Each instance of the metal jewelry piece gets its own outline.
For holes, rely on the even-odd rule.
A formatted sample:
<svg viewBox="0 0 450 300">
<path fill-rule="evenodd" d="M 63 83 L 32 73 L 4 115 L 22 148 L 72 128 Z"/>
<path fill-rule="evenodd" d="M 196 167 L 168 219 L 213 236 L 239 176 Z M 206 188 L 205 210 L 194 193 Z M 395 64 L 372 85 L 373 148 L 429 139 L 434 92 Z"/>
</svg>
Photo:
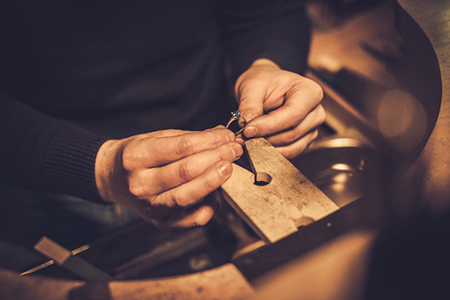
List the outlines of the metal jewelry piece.
<svg viewBox="0 0 450 300">
<path fill-rule="evenodd" d="M 247 124 L 246 123 L 245 119 L 243 118 L 239 110 L 238 110 L 231 112 L 231 117 L 228 122 L 226 126 L 226 128 L 230 128 L 228 127 L 235 121 L 240 119 L 240 118 L 244 119 L 244 124 Z M 237 135 L 241 133 L 244 129 L 245 125 L 241 128 L 241 129 L 236 132 L 235 131 L 235 135 Z"/>
</svg>

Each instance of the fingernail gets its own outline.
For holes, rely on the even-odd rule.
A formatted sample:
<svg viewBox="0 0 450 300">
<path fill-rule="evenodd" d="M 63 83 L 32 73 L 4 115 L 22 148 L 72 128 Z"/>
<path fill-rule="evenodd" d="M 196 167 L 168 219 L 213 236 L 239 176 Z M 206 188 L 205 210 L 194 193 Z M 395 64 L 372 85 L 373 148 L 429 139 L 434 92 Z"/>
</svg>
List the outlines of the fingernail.
<svg viewBox="0 0 450 300">
<path fill-rule="evenodd" d="M 232 167 L 230 163 L 223 162 L 219 167 L 219 171 L 223 176 L 227 176 L 231 174 L 232 170 Z"/>
<path fill-rule="evenodd" d="M 257 129 L 254 127 L 249 127 L 244 129 L 244 134 L 247 138 L 251 138 L 257 136 Z"/>
<path fill-rule="evenodd" d="M 235 154 L 235 158 L 237 159 L 241 157 L 243 153 L 243 150 L 241 145 L 237 143 L 236 142 L 233 146 L 234 154 Z"/>
</svg>

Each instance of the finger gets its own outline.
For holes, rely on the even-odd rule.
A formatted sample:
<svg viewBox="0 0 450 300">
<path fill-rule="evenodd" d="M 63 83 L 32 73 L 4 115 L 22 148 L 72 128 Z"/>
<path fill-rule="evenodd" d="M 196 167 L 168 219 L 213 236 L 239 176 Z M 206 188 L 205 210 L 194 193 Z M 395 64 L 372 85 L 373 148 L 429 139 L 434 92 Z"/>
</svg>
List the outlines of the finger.
<svg viewBox="0 0 450 300">
<path fill-rule="evenodd" d="M 248 138 L 259 136 L 265 136 L 272 135 L 278 132 L 283 131 L 294 127 L 302 121 L 306 116 L 310 112 L 318 105 L 322 98 L 323 94 L 322 90 L 319 85 L 310 80 L 304 79 L 293 85 L 287 93 L 285 103 L 281 107 L 255 119 L 244 128 L 244 135 Z"/>
<path fill-rule="evenodd" d="M 167 137 L 172 137 L 190 133 L 193 133 L 193 131 L 189 131 L 172 129 L 167 129 L 169 130 L 164 130 L 152 132 L 141 134 L 135 135 L 129 138 L 128 139 L 127 147 L 131 142 L 131 145 L 139 143 L 146 140 L 150 138 Z"/>
<path fill-rule="evenodd" d="M 209 129 L 203 130 L 206 131 L 212 131 L 218 129 L 223 129 L 227 128 L 223 125 L 218 125 L 214 127 Z"/>
<path fill-rule="evenodd" d="M 309 145 L 318 135 L 318 131 L 317 129 L 313 131 L 304 136 L 303 138 L 288 146 L 280 147 L 276 147 L 277 150 L 284 156 L 289 159 L 291 159 L 297 156 L 303 152 Z"/>
<path fill-rule="evenodd" d="M 244 80 L 239 86 L 236 93 L 236 97 L 239 103 L 239 110 L 242 116 L 246 121 L 247 123 L 251 121 L 259 116 L 263 115 L 264 111 L 263 103 L 266 96 L 267 86 L 267 82 L 260 80 Z"/>
<path fill-rule="evenodd" d="M 178 129 L 168 129 L 166 130 L 162 130 L 144 134 L 142 134 L 143 138 L 150 137 L 148 136 L 155 137 L 170 137 L 182 135 L 190 133 L 194 133 L 199 131 L 180 130 Z M 216 127 L 204 130 L 205 131 L 212 131 L 216 129 L 223 129 L 226 127 L 222 125 L 220 125 L 216 126 Z"/>
<path fill-rule="evenodd" d="M 145 195 L 134 195 L 140 198 L 147 197 L 160 194 L 192 180 L 204 173 L 210 166 L 220 161 L 227 161 L 232 162 L 238 159 L 242 156 L 243 152 L 242 146 L 235 142 L 231 142 L 217 148 L 201 152 L 178 161 L 159 168 L 150 169 L 143 171 L 138 174 L 139 178 L 132 178 L 131 182 L 140 186 L 148 187 L 148 190 L 139 189 L 140 191 L 145 193 Z M 130 190 L 132 190 L 131 183 L 130 184 Z M 151 183 L 150 188 L 148 183 Z"/>
<path fill-rule="evenodd" d="M 152 132 L 147 134 L 143 134 L 146 136 L 157 137 L 170 137 L 182 135 L 190 133 L 194 133 L 195 131 L 182 130 L 174 129 L 169 129 L 165 130 L 163 130 Z"/>
<path fill-rule="evenodd" d="M 227 161 L 221 161 L 216 163 L 203 172 L 201 175 L 190 181 L 166 192 L 159 195 L 153 200 L 153 206 L 166 207 L 169 209 L 178 208 L 186 208 L 196 204 L 199 200 L 212 192 L 218 188 L 231 176 L 232 170 L 231 162 Z"/>
<path fill-rule="evenodd" d="M 311 132 L 320 126 L 325 120 L 326 114 L 322 106 L 318 105 L 304 118 L 302 122 L 295 127 L 274 135 L 266 137 L 267 141 L 271 143 L 275 147 L 287 146 L 293 143 L 302 138 L 307 134 Z"/>
<path fill-rule="evenodd" d="M 184 134 L 172 136 L 152 137 L 141 139 L 136 142 L 129 143 L 125 148 L 122 157 L 125 169 L 132 169 L 135 167 L 149 167 L 162 166 L 186 157 L 206 150 L 215 148 L 221 145 L 235 140 L 235 135 L 230 130 L 223 128 L 218 128 L 209 131 L 195 132 L 191 132 Z"/>
<path fill-rule="evenodd" d="M 205 198 L 205 200 L 198 204 L 185 210 L 181 211 L 177 211 L 171 214 L 163 220 L 158 223 L 160 229 L 169 230 L 178 229 L 182 229 L 206 225 L 214 216 L 217 211 L 220 207 L 220 198 L 217 193 L 213 192 L 212 194 Z"/>
</svg>

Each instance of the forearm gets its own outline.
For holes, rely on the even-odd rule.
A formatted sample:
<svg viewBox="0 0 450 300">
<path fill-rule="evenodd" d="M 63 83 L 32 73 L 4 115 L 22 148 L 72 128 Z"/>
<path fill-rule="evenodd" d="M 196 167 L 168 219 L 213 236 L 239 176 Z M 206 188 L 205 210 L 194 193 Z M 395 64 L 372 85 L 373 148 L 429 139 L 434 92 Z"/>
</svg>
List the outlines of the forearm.
<svg viewBox="0 0 450 300">
<path fill-rule="evenodd" d="M 4 93 L 0 92 L 0 100 L 3 107 L 0 113 L 0 138 L 2 142 L 0 149 L 0 158 L 2 167 L 0 172 L 2 180 L 15 185 L 34 190 L 71 195 L 98 202 L 102 201 L 98 194 L 95 182 L 95 162 L 97 151 L 106 139 L 85 131 L 73 124 L 47 116 L 11 98 Z"/>
</svg>

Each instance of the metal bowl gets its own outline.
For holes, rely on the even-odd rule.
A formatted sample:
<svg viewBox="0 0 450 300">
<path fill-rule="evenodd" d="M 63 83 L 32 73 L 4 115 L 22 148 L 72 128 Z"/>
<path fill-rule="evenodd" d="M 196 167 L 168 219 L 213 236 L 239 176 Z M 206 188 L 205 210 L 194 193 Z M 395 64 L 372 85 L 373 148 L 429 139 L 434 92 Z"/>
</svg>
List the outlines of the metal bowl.
<svg viewBox="0 0 450 300">
<path fill-rule="evenodd" d="M 377 178 L 371 178 L 374 173 L 373 171 L 380 162 L 379 155 L 377 151 L 368 144 L 360 140 L 353 138 L 339 138 L 331 137 L 319 141 L 313 144 L 300 156 L 292 160 L 293 164 L 308 178 L 332 200 L 340 207 L 341 207 L 361 197 L 367 193 L 369 184 Z"/>
</svg>

